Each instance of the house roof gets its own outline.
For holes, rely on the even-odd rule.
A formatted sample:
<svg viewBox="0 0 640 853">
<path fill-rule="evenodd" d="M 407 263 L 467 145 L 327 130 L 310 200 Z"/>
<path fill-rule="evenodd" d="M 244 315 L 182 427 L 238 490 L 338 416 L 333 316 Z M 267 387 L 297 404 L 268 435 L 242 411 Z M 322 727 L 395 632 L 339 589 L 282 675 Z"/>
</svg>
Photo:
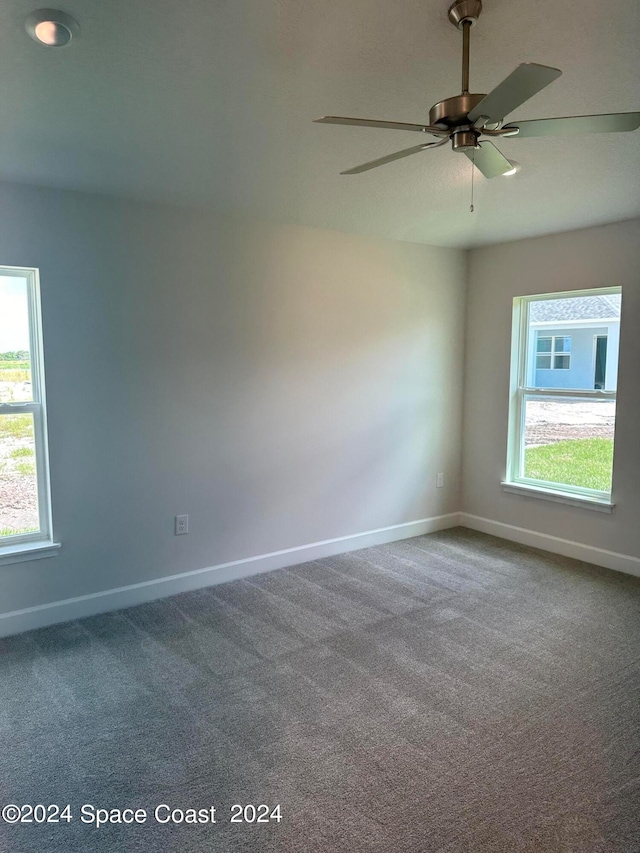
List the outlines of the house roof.
<svg viewBox="0 0 640 853">
<path fill-rule="evenodd" d="M 611 295 L 598 295 L 556 299 L 532 302 L 530 306 L 530 321 L 534 323 L 579 320 L 592 321 L 590 320 L 619 318 L 621 309 L 621 295 L 616 293 Z"/>
</svg>

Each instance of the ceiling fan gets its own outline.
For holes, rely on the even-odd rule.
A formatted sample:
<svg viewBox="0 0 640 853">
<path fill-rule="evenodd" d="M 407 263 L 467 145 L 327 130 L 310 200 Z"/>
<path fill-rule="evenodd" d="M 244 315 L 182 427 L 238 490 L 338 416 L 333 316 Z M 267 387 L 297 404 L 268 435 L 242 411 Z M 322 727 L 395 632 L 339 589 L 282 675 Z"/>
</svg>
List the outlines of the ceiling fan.
<svg viewBox="0 0 640 853">
<path fill-rule="evenodd" d="M 469 93 L 469 59 L 470 29 L 477 21 L 482 9 L 482 0 L 455 0 L 448 11 L 449 21 L 462 31 L 463 41 L 462 72 L 462 94 L 441 101 L 432 106 L 429 115 L 429 124 L 416 124 L 334 116 L 325 116 L 315 120 L 319 123 L 349 125 L 415 131 L 437 137 L 438 141 L 420 144 L 365 163 L 340 173 L 344 175 L 357 174 L 428 149 L 440 147 L 450 140 L 454 151 L 464 153 L 487 179 L 515 171 L 513 164 L 489 140 L 496 137 L 525 138 L 529 137 L 579 135 L 595 132 L 620 132 L 636 130 L 640 125 L 640 112 L 619 113 L 542 119 L 504 122 L 505 118 L 526 101 L 562 74 L 559 69 L 533 63 L 521 64 L 488 95 Z"/>
</svg>

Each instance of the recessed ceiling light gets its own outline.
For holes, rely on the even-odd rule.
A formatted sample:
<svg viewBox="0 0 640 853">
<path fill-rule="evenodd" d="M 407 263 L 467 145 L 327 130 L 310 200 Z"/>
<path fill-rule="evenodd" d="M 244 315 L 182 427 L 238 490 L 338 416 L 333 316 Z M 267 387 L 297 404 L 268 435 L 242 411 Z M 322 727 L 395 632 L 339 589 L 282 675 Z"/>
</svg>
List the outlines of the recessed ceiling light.
<svg viewBox="0 0 640 853">
<path fill-rule="evenodd" d="M 76 21 L 69 15 L 58 10 L 48 9 L 40 9 L 30 14 L 26 19 L 25 26 L 28 33 L 38 43 L 48 47 L 63 47 L 68 45 L 74 36 L 78 37 L 79 27 Z"/>
</svg>

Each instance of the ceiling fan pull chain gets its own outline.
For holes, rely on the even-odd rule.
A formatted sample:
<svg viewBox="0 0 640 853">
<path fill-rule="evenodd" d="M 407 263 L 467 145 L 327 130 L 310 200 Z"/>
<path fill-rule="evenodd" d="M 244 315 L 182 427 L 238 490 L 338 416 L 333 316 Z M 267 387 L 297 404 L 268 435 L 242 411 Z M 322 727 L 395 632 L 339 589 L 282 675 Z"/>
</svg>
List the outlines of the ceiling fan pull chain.
<svg viewBox="0 0 640 853">
<path fill-rule="evenodd" d="M 472 156 L 472 173 L 471 192 L 471 196 L 470 213 L 474 214 L 474 187 L 475 157 L 475 149 L 473 149 Z"/>
</svg>

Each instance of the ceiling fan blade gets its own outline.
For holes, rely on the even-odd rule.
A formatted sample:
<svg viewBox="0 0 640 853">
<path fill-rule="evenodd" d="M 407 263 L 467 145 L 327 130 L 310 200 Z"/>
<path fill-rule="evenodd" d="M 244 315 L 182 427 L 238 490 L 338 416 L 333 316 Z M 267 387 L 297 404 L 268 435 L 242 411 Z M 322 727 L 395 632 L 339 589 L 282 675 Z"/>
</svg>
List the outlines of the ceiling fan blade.
<svg viewBox="0 0 640 853">
<path fill-rule="evenodd" d="M 489 141 L 483 141 L 474 149 L 469 149 L 464 151 L 465 154 L 474 164 L 486 178 L 492 178 L 513 170 L 514 168 L 513 164 Z"/>
<path fill-rule="evenodd" d="M 469 112 L 468 117 L 473 124 L 482 117 L 486 118 L 485 124 L 497 123 L 501 121 L 515 109 L 560 76 L 562 72 L 558 69 L 533 63 L 525 63 L 520 65 Z"/>
<path fill-rule="evenodd" d="M 399 151 L 394 153 L 360 165 L 339 173 L 343 175 L 357 174 L 377 167 L 385 164 L 414 154 L 432 147 L 438 147 L 446 143 L 449 140 L 445 139 L 439 142 L 423 144 Z"/>
<path fill-rule="evenodd" d="M 369 127 L 425 132 L 440 136 L 449 135 L 449 130 L 437 127 L 433 128 L 427 125 L 366 119 L 335 116 L 324 116 L 313 121 L 316 123 L 321 123 Z"/>
<path fill-rule="evenodd" d="M 520 130 L 515 136 L 507 138 L 520 138 L 546 136 L 559 136 L 603 132 L 623 132 L 636 130 L 640 125 L 640 112 L 631 112 L 627 113 L 607 114 L 588 116 L 579 116 L 509 122 L 509 125 L 517 126 Z"/>
</svg>

